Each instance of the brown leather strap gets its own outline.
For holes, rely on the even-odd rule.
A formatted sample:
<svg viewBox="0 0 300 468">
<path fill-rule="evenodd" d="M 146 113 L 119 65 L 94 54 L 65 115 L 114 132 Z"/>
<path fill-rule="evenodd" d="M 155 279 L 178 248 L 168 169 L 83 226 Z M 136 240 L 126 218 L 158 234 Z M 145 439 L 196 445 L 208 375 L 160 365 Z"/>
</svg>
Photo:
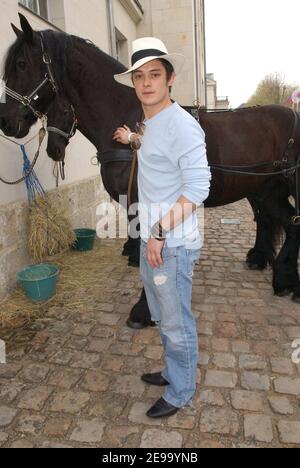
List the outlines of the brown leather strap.
<svg viewBox="0 0 300 468">
<path fill-rule="evenodd" d="M 129 179 L 128 190 L 128 211 L 131 206 L 132 202 L 132 199 L 133 183 L 138 163 L 138 153 L 136 149 L 134 152 L 133 150 L 133 158 L 131 166 L 131 170 Z M 145 118 L 144 112 L 142 112 L 140 122 L 143 122 Z"/>
<path fill-rule="evenodd" d="M 128 209 L 129 209 L 132 203 L 132 193 L 133 183 L 137 166 L 137 151 L 134 151 L 133 155 L 133 159 L 132 161 L 130 174 L 128 188 Z"/>
</svg>

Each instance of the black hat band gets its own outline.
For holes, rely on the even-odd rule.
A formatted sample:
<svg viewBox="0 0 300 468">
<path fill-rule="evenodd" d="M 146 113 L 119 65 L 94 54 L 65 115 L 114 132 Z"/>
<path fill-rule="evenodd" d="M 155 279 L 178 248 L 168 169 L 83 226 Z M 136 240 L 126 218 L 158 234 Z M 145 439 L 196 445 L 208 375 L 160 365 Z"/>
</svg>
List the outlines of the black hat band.
<svg viewBox="0 0 300 468">
<path fill-rule="evenodd" d="M 140 60 L 147 57 L 156 56 L 160 56 L 167 55 L 167 53 L 156 49 L 144 49 L 133 54 L 132 59 L 132 66 L 133 66 Z"/>
</svg>

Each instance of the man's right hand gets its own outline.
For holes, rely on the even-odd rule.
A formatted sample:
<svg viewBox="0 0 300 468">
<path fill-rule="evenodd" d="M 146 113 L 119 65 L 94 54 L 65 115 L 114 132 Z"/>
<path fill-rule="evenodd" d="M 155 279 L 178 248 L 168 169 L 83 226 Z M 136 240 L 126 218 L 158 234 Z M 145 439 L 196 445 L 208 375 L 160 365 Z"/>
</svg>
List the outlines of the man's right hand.
<svg viewBox="0 0 300 468">
<path fill-rule="evenodd" d="M 125 145 L 128 145 L 129 143 L 129 137 L 130 133 L 132 133 L 130 128 L 128 126 L 124 125 L 123 127 L 119 127 L 115 132 L 113 136 L 113 140 L 114 140 Z"/>
</svg>

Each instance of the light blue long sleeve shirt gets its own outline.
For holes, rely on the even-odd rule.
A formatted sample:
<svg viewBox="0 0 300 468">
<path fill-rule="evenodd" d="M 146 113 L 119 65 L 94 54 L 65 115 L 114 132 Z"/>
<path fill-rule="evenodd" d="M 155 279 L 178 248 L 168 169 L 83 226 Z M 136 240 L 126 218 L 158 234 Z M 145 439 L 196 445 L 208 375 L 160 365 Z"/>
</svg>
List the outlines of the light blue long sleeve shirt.
<svg viewBox="0 0 300 468">
<path fill-rule="evenodd" d="M 141 225 L 141 238 L 147 242 L 151 235 L 151 229 L 154 224 L 167 214 L 182 195 L 199 207 L 200 207 L 209 195 L 211 175 L 207 160 L 205 137 L 204 131 L 196 120 L 176 103 L 169 107 L 153 117 L 144 121 L 146 126 L 141 148 L 138 152 L 138 177 L 139 199 L 139 213 Z M 203 241 L 203 237 L 200 233 L 196 210 L 192 215 L 168 234 L 166 243 L 168 247 L 184 246 L 189 249 L 201 248 Z"/>
</svg>

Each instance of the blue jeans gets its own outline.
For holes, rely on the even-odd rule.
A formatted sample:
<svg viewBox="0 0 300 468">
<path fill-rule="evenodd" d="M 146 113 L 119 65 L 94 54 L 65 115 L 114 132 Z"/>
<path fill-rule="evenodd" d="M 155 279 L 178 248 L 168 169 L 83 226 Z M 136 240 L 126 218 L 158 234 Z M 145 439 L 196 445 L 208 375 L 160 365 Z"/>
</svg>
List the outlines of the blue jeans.
<svg viewBox="0 0 300 468">
<path fill-rule="evenodd" d="M 164 263 L 161 267 L 153 269 L 148 263 L 146 253 L 147 245 L 145 241 L 141 240 L 140 267 L 140 273 L 144 286 L 152 320 L 158 324 L 165 355 L 165 368 L 162 372 L 163 377 L 169 382 L 163 397 L 168 403 L 179 408 L 189 405 L 196 390 L 196 377 L 199 349 L 199 344 L 196 326 L 196 322 L 191 310 L 192 296 L 192 282 L 194 267 L 200 256 L 200 249 L 193 250 L 187 249 L 183 246 L 177 247 L 168 247 L 164 245 L 162 252 L 162 256 Z"/>
</svg>

